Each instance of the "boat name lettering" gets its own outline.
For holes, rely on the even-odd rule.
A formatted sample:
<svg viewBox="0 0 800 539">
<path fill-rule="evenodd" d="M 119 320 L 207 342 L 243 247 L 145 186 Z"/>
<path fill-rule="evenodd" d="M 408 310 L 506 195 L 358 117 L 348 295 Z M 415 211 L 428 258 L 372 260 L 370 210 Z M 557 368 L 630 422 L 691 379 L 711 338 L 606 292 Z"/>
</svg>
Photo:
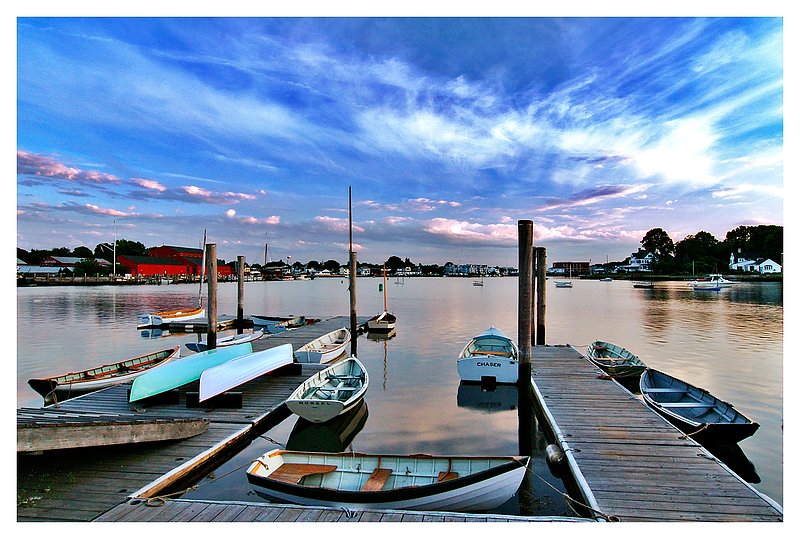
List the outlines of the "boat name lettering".
<svg viewBox="0 0 800 539">
<path fill-rule="evenodd" d="M 502 367 L 501 363 L 495 362 L 477 362 L 477 366 L 482 367 Z"/>
</svg>

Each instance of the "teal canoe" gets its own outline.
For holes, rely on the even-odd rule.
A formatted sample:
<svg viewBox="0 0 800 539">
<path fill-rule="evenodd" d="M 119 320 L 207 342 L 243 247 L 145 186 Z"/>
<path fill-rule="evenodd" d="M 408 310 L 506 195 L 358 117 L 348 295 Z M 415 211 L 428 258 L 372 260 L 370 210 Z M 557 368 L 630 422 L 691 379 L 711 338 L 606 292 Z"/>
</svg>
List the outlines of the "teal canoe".
<svg viewBox="0 0 800 539">
<path fill-rule="evenodd" d="M 181 358 L 152 371 L 144 374 L 134 380 L 130 393 L 129 402 L 141 400 L 179 387 L 199 379 L 204 370 L 214 367 L 241 356 L 252 353 L 252 345 L 249 341 L 241 344 L 214 349 Z"/>
</svg>

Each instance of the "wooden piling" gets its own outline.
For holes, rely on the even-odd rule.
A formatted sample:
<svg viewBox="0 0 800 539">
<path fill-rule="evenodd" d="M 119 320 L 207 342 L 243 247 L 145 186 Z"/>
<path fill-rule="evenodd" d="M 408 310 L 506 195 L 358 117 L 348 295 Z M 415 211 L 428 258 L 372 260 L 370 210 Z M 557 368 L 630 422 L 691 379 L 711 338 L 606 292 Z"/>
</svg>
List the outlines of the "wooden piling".
<svg viewBox="0 0 800 539">
<path fill-rule="evenodd" d="M 244 320 L 244 268 L 245 256 L 237 256 L 237 276 L 238 280 L 237 303 L 237 320 L 236 324 L 237 328 L 237 333 L 241 334 L 243 332 Z"/>
<path fill-rule="evenodd" d="M 529 387 L 531 380 L 531 363 L 533 292 L 533 222 L 529 220 L 518 220 L 518 229 L 519 272 L 518 289 L 518 335 L 519 365 L 518 386 L 523 387 Z"/>
<path fill-rule="evenodd" d="M 216 339 L 218 318 L 217 309 L 217 283 L 218 279 L 217 270 L 216 243 L 207 244 L 206 254 L 207 258 L 206 265 L 208 269 L 208 299 L 207 314 L 208 320 L 207 343 L 208 349 L 216 349 Z"/>
<path fill-rule="evenodd" d="M 356 303 L 356 285 L 357 263 L 357 253 L 350 251 L 349 268 L 350 313 L 351 350 L 351 356 L 357 356 L 357 333 L 358 325 Z"/>
<path fill-rule="evenodd" d="M 546 335 L 546 249 L 543 247 L 535 247 L 536 257 L 536 293 L 537 297 L 536 306 L 536 345 L 546 345 Z"/>
</svg>

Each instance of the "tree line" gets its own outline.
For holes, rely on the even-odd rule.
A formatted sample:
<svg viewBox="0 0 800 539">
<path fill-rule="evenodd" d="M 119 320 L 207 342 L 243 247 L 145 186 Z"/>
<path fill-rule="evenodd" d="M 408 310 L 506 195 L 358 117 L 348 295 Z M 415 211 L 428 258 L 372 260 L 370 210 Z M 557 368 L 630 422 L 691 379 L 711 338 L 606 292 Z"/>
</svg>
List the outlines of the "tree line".
<svg viewBox="0 0 800 539">
<path fill-rule="evenodd" d="M 682 240 L 674 243 L 666 231 L 660 228 L 654 228 L 647 232 L 641 241 L 642 250 L 653 252 L 659 260 L 651 267 L 655 273 L 667 274 L 717 273 L 726 271 L 729 267 L 731 254 L 740 252 L 744 255 L 750 255 L 771 260 L 782 265 L 783 245 L 783 226 L 772 225 L 741 226 L 727 232 L 724 240 L 720 240 L 704 230 L 687 236 Z"/>
</svg>

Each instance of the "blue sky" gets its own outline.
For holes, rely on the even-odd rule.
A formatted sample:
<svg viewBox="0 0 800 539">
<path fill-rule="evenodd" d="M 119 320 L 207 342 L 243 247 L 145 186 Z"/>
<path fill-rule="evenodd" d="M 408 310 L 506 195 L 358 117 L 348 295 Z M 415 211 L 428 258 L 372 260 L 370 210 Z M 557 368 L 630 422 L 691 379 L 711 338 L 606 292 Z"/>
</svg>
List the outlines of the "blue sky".
<svg viewBox="0 0 800 539">
<path fill-rule="evenodd" d="M 353 191 L 354 242 L 359 261 L 379 263 L 393 254 L 423 263 L 468 262 L 516 265 L 517 220 L 533 219 L 536 244 L 548 248 L 548 260 L 621 260 L 637 249 L 648 229 L 663 227 L 675 242 L 704 229 L 720 239 L 738 225 L 783 224 L 784 35 L 782 18 L 429 18 L 110 18 L 17 18 L 17 246 L 27 249 L 90 246 L 119 237 L 152 246 L 167 244 L 198 246 L 205 227 L 221 258 L 263 262 L 264 242 L 269 242 L 272 259 L 347 261 L 348 187 Z"/>
</svg>

